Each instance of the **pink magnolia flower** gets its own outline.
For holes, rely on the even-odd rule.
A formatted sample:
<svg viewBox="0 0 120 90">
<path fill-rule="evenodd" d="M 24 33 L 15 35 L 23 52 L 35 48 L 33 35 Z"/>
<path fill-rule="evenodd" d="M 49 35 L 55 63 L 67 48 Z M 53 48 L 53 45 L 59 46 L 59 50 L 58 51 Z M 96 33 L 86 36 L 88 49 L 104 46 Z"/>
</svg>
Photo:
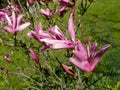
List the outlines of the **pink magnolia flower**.
<svg viewBox="0 0 120 90">
<path fill-rule="evenodd" d="M 39 61 L 39 58 L 38 57 L 32 48 L 29 49 L 32 59 L 33 58 L 36 63 L 40 62 Z"/>
<path fill-rule="evenodd" d="M 59 2 L 61 7 L 59 11 L 61 14 L 65 11 L 66 11 L 67 6 L 68 7 L 71 7 L 72 5 L 70 1 L 68 0 L 58 0 L 58 2 Z"/>
<path fill-rule="evenodd" d="M 28 32 L 28 36 L 36 40 L 40 43 L 44 45 L 45 47 L 42 49 L 44 50 L 48 48 L 49 46 L 45 44 L 45 43 L 41 41 L 41 39 L 46 38 L 52 38 L 50 34 L 49 33 L 44 31 L 42 28 L 42 27 L 41 23 L 40 23 L 36 26 L 35 31 L 30 31 Z"/>
<path fill-rule="evenodd" d="M 77 67 L 82 70 L 88 72 L 92 72 L 93 71 L 100 60 L 100 58 L 107 50 L 110 46 L 111 45 L 104 45 L 96 54 L 95 50 L 96 51 L 97 44 L 95 41 L 94 44 L 91 46 L 90 40 L 88 40 L 88 46 L 87 51 L 84 46 L 79 39 L 77 46 L 77 50 L 74 50 L 73 53 L 75 55 L 76 59 L 72 58 L 69 58 L 69 61 Z"/>
<path fill-rule="evenodd" d="M 45 47 L 49 48 L 47 47 L 49 47 L 53 49 L 57 49 L 58 51 L 58 49 L 73 48 L 75 47 L 76 40 L 75 35 L 74 29 L 73 18 L 73 14 L 71 14 L 70 17 L 68 25 L 68 31 L 70 35 L 72 40 L 68 40 L 67 37 L 65 37 L 62 31 L 56 26 L 52 27 L 48 29 L 49 31 L 50 32 L 43 31 L 41 25 L 39 25 L 37 26 L 35 31 L 31 31 L 28 33 L 28 37 L 29 36 L 35 39 L 42 44 L 46 46 Z"/>
<path fill-rule="evenodd" d="M 7 10 L 11 10 L 11 9 L 19 13 L 20 13 L 20 9 L 18 5 L 16 4 L 10 4 L 12 5 L 8 5 L 6 8 Z"/>
<path fill-rule="evenodd" d="M 67 66 L 63 64 L 62 65 L 63 68 L 66 72 L 67 73 L 71 76 L 74 77 L 74 72 Z"/>
<path fill-rule="evenodd" d="M 49 8 L 45 9 L 40 9 L 40 13 L 47 17 L 48 18 L 49 18 L 53 15 L 52 14 L 49 9 Z"/>
<path fill-rule="evenodd" d="M 16 15 L 14 11 L 13 10 L 12 15 L 10 18 L 6 13 L 5 15 L 6 21 L 7 19 L 8 26 L 5 26 L 4 29 L 13 34 L 15 34 L 19 31 L 21 31 L 26 28 L 26 27 L 30 25 L 30 23 L 29 22 L 25 23 L 24 23 L 21 25 L 20 25 L 23 18 L 23 14 L 19 14 L 17 18 L 16 19 Z"/>
</svg>

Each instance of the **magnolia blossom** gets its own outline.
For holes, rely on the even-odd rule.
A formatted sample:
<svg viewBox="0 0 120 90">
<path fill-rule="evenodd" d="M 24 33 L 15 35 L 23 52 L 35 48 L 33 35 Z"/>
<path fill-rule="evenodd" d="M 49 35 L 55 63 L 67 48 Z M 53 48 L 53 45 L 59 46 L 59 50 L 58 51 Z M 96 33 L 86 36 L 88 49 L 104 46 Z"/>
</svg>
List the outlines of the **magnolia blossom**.
<svg viewBox="0 0 120 90">
<path fill-rule="evenodd" d="M 67 66 L 63 64 L 62 63 L 62 67 L 66 72 L 67 73 L 71 76 L 74 77 L 74 72 L 70 69 L 71 68 Z"/>
<path fill-rule="evenodd" d="M 19 13 L 20 13 L 20 9 L 18 5 L 16 4 L 10 4 L 12 5 L 8 5 L 6 8 L 7 10 L 11 10 L 11 9 Z"/>
<path fill-rule="evenodd" d="M 69 61 L 77 67 L 82 70 L 88 72 L 92 72 L 93 71 L 100 60 L 100 58 L 107 50 L 110 46 L 111 45 L 105 45 L 96 53 L 97 42 L 93 42 L 95 43 L 91 46 L 91 43 L 89 39 L 88 42 L 88 47 L 86 51 L 86 49 L 83 44 L 82 44 L 80 40 L 79 40 L 77 45 L 77 49 L 73 51 L 74 56 L 75 54 L 76 59 L 73 58 L 69 58 Z"/>
<path fill-rule="evenodd" d="M 32 59 L 33 58 L 36 63 L 39 62 L 39 58 L 38 57 L 32 48 L 29 49 Z"/>
<path fill-rule="evenodd" d="M 19 31 L 21 31 L 26 28 L 26 27 L 30 25 L 30 23 L 29 22 L 25 23 L 24 23 L 21 25 L 20 25 L 23 18 L 23 14 L 19 14 L 17 18 L 16 15 L 14 11 L 13 10 L 12 15 L 10 18 L 6 13 L 5 15 L 6 21 L 7 19 L 8 26 L 5 26 L 4 29 L 13 34 L 15 34 Z"/>
<path fill-rule="evenodd" d="M 42 44 L 46 46 L 45 47 L 49 48 L 47 47 L 49 47 L 53 49 L 61 49 L 70 48 L 74 48 L 75 46 L 76 41 L 74 29 L 73 18 L 73 14 L 71 14 L 70 17 L 68 24 L 68 31 L 71 37 L 71 40 L 68 40 L 67 37 L 66 38 L 62 31 L 57 27 L 59 26 L 53 26 L 55 27 L 48 28 L 49 32 L 44 31 L 43 32 L 42 27 L 40 23 L 36 28 L 35 31 L 31 31 L 28 33 L 28 37 L 29 36 L 35 39 Z"/>
<path fill-rule="evenodd" d="M 68 7 L 71 7 L 72 5 L 69 0 L 58 0 L 58 2 L 59 2 L 61 7 L 59 11 L 61 14 L 65 11 L 66 11 L 67 6 Z"/>
<path fill-rule="evenodd" d="M 40 9 L 40 13 L 47 17 L 48 18 L 49 18 L 53 15 L 52 14 L 48 8 L 46 9 Z"/>
</svg>

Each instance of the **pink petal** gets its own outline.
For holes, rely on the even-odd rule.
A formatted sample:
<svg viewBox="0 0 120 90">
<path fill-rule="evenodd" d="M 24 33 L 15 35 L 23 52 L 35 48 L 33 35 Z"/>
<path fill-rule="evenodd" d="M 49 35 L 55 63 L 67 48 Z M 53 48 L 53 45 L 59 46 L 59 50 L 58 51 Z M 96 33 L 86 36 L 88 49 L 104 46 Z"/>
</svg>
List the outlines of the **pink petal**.
<svg viewBox="0 0 120 90">
<path fill-rule="evenodd" d="M 42 28 L 42 24 L 40 23 L 36 26 L 35 31 L 35 32 L 39 34 L 40 33 L 41 33 L 43 29 Z"/>
<path fill-rule="evenodd" d="M 35 33 L 37 32 L 31 31 L 27 33 L 28 36 L 36 40 L 40 43 L 41 43 L 40 39 L 38 35 L 38 34 Z"/>
<path fill-rule="evenodd" d="M 68 43 L 68 41 L 64 40 L 59 40 L 47 38 L 43 38 L 42 40 L 41 38 L 41 41 L 46 43 L 49 44 L 53 44 L 51 45 L 58 43 Z"/>
<path fill-rule="evenodd" d="M 10 26 L 12 26 L 12 23 L 8 15 L 6 14 L 5 15 L 6 19 L 7 19 L 9 27 Z"/>
<path fill-rule="evenodd" d="M 15 30 L 20 31 L 21 31 L 30 25 L 30 23 L 28 22 L 26 23 L 25 23 L 21 25 Z"/>
<path fill-rule="evenodd" d="M 49 28 L 50 33 L 54 34 L 56 37 L 57 38 L 61 40 L 65 40 L 66 38 L 61 30 L 56 26 Z"/>
<path fill-rule="evenodd" d="M 66 6 L 62 6 L 59 11 L 59 12 L 63 13 L 62 12 L 66 11 Z"/>
<path fill-rule="evenodd" d="M 13 29 L 15 29 L 17 24 L 16 20 L 16 16 L 14 11 L 13 10 L 12 14 L 13 26 L 12 24 Z"/>
<path fill-rule="evenodd" d="M 100 61 L 100 57 L 107 51 L 110 46 L 111 45 L 104 45 L 99 51 L 94 58 L 94 59 L 91 69 L 92 71 L 96 66 L 99 61 Z"/>
<path fill-rule="evenodd" d="M 74 16 L 76 8 L 75 5 L 72 10 L 71 14 Z"/>
<path fill-rule="evenodd" d="M 74 48 L 75 46 L 76 45 L 71 42 L 67 40 L 58 40 L 47 38 L 44 39 L 41 39 L 41 42 L 43 42 L 47 44 L 48 46 L 49 44 L 52 49 L 61 49 L 70 48 Z"/>
<path fill-rule="evenodd" d="M 45 14 L 46 14 L 46 11 L 44 9 L 40 9 L 40 13 Z"/>
<path fill-rule="evenodd" d="M 19 26 L 23 18 L 23 14 L 20 14 L 17 18 L 17 26 Z"/>
<path fill-rule="evenodd" d="M 54 45 L 50 48 L 57 50 L 62 49 L 71 49 L 75 47 L 75 45 L 73 44 L 59 43 L 57 43 L 53 44 Z"/>
<path fill-rule="evenodd" d="M 15 32 L 16 31 L 11 29 L 13 28 L 7 26 L 3 27 L 3 28 L 9 32 L 14 34 Z"/>
<path fill-rule="evenodd" d="M 38 57 L 32 48 L 29 49 L 29 50 L 32 57 L 35 61 L 36 63 L 39 62 L 39 58 Z"/>
<path fill-rule="evenodd" d="M 70 75 L 73 77 L 74 77 L 74 72 L 67 66 L 63 64 L 62 65 L 63 69 Z"/>
<path fill-rule="evenodd" d="M 70 63 L 71 63 L 80 69 L 84 71 L 89 72 L 91 71 L 91 67 L 89 63 L 86 61 L 81 62 L 78 60 L 73 59 L 75 58 L 69 58 Z"/>
<path fill-rule="evenodd" d="M 73 16 L 71 13 L 68 24 L 68 30 L 70 34 L 72 40 L 75 44 L 76 41 L 74 29 Z"/>
<path fill-rule="evenodd" d="M 48 8 L 46 10 L 42 9 L 40 9 L 40 13 L 47 17 L 48 18 L 50 18 L 52 14 Z"/>
<path fill-rule="evenodd" d="M 87 52 L 89 52 L 89 57 L 88 55 L 89 58 L 88 59 L 89 63 L 92 63 L 93 57 L 95 53 L 97 45 L 97 44 L 96 40 L 90 49 L 91 50 Z"/>
<path fill-rule="evenodd" d="M 95 51 L 97 46 L 97 43 L 96 40 L 90 49 L 90 55 L 92 55 L 92 57 Z"/>
<path fill-rule="evenodd" d="M 83 54 L 81 56 L 85 58 L 87 58 L 87 52 L 85 48 L 79 39 L 77 46 L 77 50 L 81 53 L 79 54 Z"/>
<path fill-rule="evenodd" d="M 82 61 L 86 61 L 87 60 L 87 56 L 83 56 L 85 55 L 83 53 L 76 50 L 74 51 L 73 52 L 74 56 L 75 54 L 75 58 L 76 56 L 78 60 Z"/>
</svg>

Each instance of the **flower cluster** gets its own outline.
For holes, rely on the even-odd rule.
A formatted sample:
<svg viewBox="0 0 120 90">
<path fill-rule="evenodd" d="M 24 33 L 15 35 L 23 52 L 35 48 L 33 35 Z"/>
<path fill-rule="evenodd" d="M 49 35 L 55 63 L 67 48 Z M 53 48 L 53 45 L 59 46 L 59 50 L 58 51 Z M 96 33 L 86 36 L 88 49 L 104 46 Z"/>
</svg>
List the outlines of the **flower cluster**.
<svg viewBox="0 0 120 90">
<path fill-rule="evenodd" d="M 42 24 L 40 23 L 34 28 L 36 29 L 28 32 L 28 36 L 36 40 L 41 44 L 44 46 L 43 50 L 49 49 L 50 48 L 54 50 L 68 49 L 72 50 L 72 52 L 75 58 L 71 57 L 68 58 L 69 62 L 73 64 L 73 65 L 86 72 L 91 72 L 93 71 L 100 60 L 101 56 L 105 53 L 110 46 L 111 45 L 105 45 L 97 52 L 96 53 L 97 47 L 97 42 L 95 41 L 92 46 L 91 43 L 90 39 L 88 39 L 87 49 L 86 50 L 85 45 L 83 45 L 81 41 L 76 39 L 75 31 L 74 26 L 74 17 L 73 19 L 75 12 L 75 7 L 72 6 L 72 3 L 68 0 L 58 0 L 58 2 L 60 5 L 60 9 L 58 10 L 61 15 L 65 12 L 67 7 L 73 7 L 72 11 L 69 18 L 68 22 L 68 26 L 67 31 L 69 33 L 70 39 L 68 39 L 67 35 L 66 37 L 63 31 L 56 25 L 48 28 L 47 30 L 43 30 Z M 24 22 L 23 19 L 24 14 L 20 14 L 19 15 L 20 11 L 17 5 L 7 6 L 8 9 L 12 9 L 12 15 L 11 13 L 4 10 L 0 10 L 0 21 L 5 21 L 6 26 L 3 27 L 4 30 L 9 31 L 7 32 L 14 34 L 15 36 L 17 32 L 21 31 L 30 25 L 30 23 L 28 22 Z M 44 16 L 49 20 L 52 16 L 53 14 L 49 8 L 43 9 L 41 7 L 40 12 L 43 16 Z M 36 63 L 40 62 L 39 61 L 39 59 L 37 55 L 32 48 L 29 49 L 30 53 L 30 54 Z M 62 68 L 69 74 L 72 76 L 74 76 L 74 73 L 67 65 L 61 64 Z M 7 55 L 6 54 L 5 58 L 8 62 L 12 62 L 9 56 Z M 32 5 L 33 4 L 33 0 L 28 0 L 28 3 Z M 38 0 L 37 0 L 37 2 L 41 2 Z M 48 2 L 48 0 L 44 0 L 47 2 Z M 55 11 L 57 11 L 56 9 Z M 16 13 L 17 12 L 19 13 Z"/>
<path fill-rule="evenodd" d="M 73 49 L 73 53 L 76 58 L 77 59 L 75 59 L 71 57 L 69 58 L 69 62 L 71 63 L 80 69 L 86 72 L 91 72 L 93 71 L 100 60 L 101 56 L 105 53 L 110 46 L 111 45 L 104 45 L 97 53 L 96 51 L 97 47 L 97 43 L 96 40 L 92 46 L 91 43 L 90 39 L 88 39 L 87 50 L 80 40 L 76 41 L 76 39 L 74 27 L 73 16 L 75 12 L 75 8 L 73 8 L 72 13 L 71 12 L 70 17 L 68 23 L 68 31 L 71 38 L 71 40 L 67 39 L 67 38 L 57 25 L 52 27 L 48 28 L 48 31 L 44 31 L 42 28 L 41 22 L 37 27 L 36 25 L 35 31 L 32 31 L 28 32 L 28 36 L 29 36 L 36 40 L 41 44 L 45 46 L 44 50 L 48 48 L 55 49 L 55 50 L 64 49 Z M 69 68 L 69 67 L 63 64 L 62 65 L 62 66 L 66 72 L 72 76 L 74 76 L 73 72 Z"/>
</svg>

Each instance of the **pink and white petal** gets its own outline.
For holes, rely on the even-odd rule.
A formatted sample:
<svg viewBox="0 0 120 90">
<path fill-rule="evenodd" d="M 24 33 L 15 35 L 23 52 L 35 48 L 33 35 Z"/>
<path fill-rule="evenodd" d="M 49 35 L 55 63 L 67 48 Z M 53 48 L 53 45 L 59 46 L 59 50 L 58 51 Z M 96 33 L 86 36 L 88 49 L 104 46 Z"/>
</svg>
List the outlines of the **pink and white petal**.
<svg viewBox="0 0 120 90">
<path fill-rule="evenodd" d="M 21 21 L 22 21 L 23 17 L 23 14 L 20 14 L 17 18 L 17 26 L 19 26 Z"/>
<path fill-rule="evenodd" d="M 78 60 L 82 61 L 86 61 L 87 60 L 87 56 L 83 56 L 85 55 L 83 53 L 76 50 L 74 51 L 73 52 L 73 53 Z"/>
<path fill-rule="evenodd" d="M 44 9 L 40 9 L 40 13 L 42 14 L 46 14 L 46 11 Z"/>
<path fill-rule="evenodd" d="M 92 71 L 94 69 L 100 60 L 101 56 L 107 51 L 110 46 L 111 45 L 104 45 L 95 56 L 94 59 L 91 69 Z"/>
<path fill-rule="evenodd" d="M 90 54 L 92 57 L 95 51 L 96 51 L 97 43 L 96 41 L 95 41 L 90 49 Z"/>
<path fill-rule="evenodd" d="M 74 72 L 67 66 L 63 64 L 62 65 L 63 69 L 70 75 L 73 77 L 74 77 Z"/>
<path fill-rule="evenodd" d="M 35 30 L 36 34 L 37 32 L 38 34 L 43 32 L 42 25 L 40 22 L 36 27 Z"/>
<path fill-rule="evenodd" d="M 71 14 L 69 19 L 68 26 L 68 30 L 72 40 L 75 44 L 76 41 L 74 28 L 73 15 Z"/>
<path fill-rule="evenodd" d="M 62 42 L 61 43 L 59 42 L 54 44 L 53 44 L 51 48 L 56 50 L 63 49 L 71 49 L 75 47 L 75 45 L 73 44 L 70 45 Z"/>
<path fill-rule="evenodd" d="M 32 58 L 33 58 L 36 63 L 39 62 L 39 59 L 37 55 L 31 47 L 29 50 Z"/>
<path fill-rule="evenodd" d="M 63 40 L 68 39 L 64 36 L 63 32 L 58 28 L 60 27 L 55 26 L 53 27 L 52 27 L 48 29 L 50 33 L 54 34 L 56 37 L 56 38 L 59 37 L 59 39 Z"/>
<path fill-rule="evenodd" d="M 13 29 L 15 29 L 17 24 L 15 12 L 13 10 L 12 14 L 13 26 L 12 24 Z"/>
<path fill-rule="evenodd" d="M 5 26 L 6 27 L 2 27 L 9 32 L 14 34 L 15 33 L 12 29 L 11 27 Z"/>
<path fill-rule="evenodd" d="M 55 26 L 48 29 L 48 30 L 55 35 L 63 35 L 63 33 L 59 28 L 57 25 Z"/>
<path fill-rule="evenodd" d="M 47 44 L 51 44 L 54 45 L 52 44 L 63 43 L 69 43 L 65 40 L 57 40 L 49 38 L 43 38 L 45 39 L 41 39 L 41 41 L 47 43 Z"/>
<path fill-rule="evenodd" d="M 77 50 L 81 53 L 82 53 L 82 56 L 87 57 L 87 53 L 86 49 L 83 45 L 79 39 L 77 46 Z"/>
<path fill-rule="evenodd" d="M 59 11 L 60 12 L 62 12 L 66 10 L 66 6 L 62 6 Z"/>
<path fill-rule="evenodd" d="M 28 22 L 23 24 L 19 26 L 18 26 L 16 30 L 19 31 L 21 31 L 30 25 L 30 23 Z"/>
<path fill-rule="evenodd" d="M 91 65 L 86 61 L 81 62 L 78 60 L 73 59 L 75 58 L 69 58 L 69 62 L 71 63 L 80 69 L 86 72 L 91 72 Z"/>
<path fill-rule="evenodd" d="M 12 23 L 8 15 L 5 13 L 5 16 L 8 22 L 8 25 L 11 26 L 12 26 Z"/>
</svg>

